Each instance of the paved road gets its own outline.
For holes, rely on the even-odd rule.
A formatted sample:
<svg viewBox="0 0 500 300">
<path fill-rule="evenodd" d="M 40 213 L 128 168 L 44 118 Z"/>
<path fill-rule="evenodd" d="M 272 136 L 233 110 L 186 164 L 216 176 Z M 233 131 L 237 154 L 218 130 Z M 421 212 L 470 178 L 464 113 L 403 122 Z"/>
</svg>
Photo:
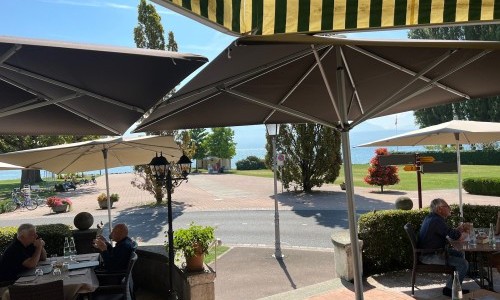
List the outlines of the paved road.
<svg viewBox="0 0 500 300">
<path fill-rule="evenodd" d="M 274 212 L 266 210 L 246 210 L 242 211 L 183 212 L 174 214 L 174 229 L 188 226 L 192 220 L 199 224 L 217 226 L 216 234 L 225 244 L 236 245 L 265 245 L 270 246 L 274 245 Z M 331 248 L 330 236 L 333 230 L 348 229 L 347 212 L 336 210 L 303 210 L 299 211 L 280 211 L 280 223 L 281 241 L 283 246 L 323 248 Z M 164 233 L 167 229 L 167 216 L 165 212 L 152 213 L 148 211 L 130 213 L 122 212 L 115 216 L 113 223 L 122 222 L 128 224 L 131 236 L 147 243 L 163 244 L 165 240 Z M 37 225 L 44 224 L 50 224 L 55 222 L 72 225 L 74 217 L 70 216 L 57 215 L 57 217 L 33 218 L 24 219 L 23 222 L 29 222 Z M 19 225 L 19 220 L 0 220 L 0 226 L 15 226 Z M 105 224 L 107 220 L 105 215 L 95 216 L 95 223 L 102 220 Z"/>
</svg>

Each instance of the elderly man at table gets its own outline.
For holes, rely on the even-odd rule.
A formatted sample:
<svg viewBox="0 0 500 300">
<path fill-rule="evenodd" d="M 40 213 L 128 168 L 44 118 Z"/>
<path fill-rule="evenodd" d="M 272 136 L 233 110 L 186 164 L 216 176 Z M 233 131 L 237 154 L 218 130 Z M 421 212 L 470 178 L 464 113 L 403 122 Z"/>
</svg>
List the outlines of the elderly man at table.
<svg viewBox="0 0 500 300">
<path fill-rule="evenodd" d="M 47 254 L 44 248 L 45 242 L 37 235 L 35 226 L 31 224 L 21 224 L 18 229 L 16 238 L 9 244 L 0 260 L 0 281 L 16 280 L 19 276 L 19 274 L 26 270 L 35 268 L 39 261 L 43 261 L 46 260 Z"/>
<path fill-rule="evenodd" d="M 100 250 L 105 270 L 108 271 L 118 271 L 127 269 L 128 264 L 132 253 L 136 249 L 135 244 L 128 236 L 128 229 L 126 225 L 122 223 L 115 225 L 110 234 L 111 239 L 117 244 L 113 247 L 104 237 L 100 236 L 95 240 L 94 246 Z"/>
<path fill-rule="evenodd" d="M 419 233 L 418 248 L 423 249 L 445 249 L 447 242 L 447 237 L 453 240 L 459 240 L 464 238 L 464 233 L 466 228 L 463 224 L 456 228 L 451 228 L 447 225 L 446 220 L 451 214 L 450 206 L 442 198 L 437 198 L 432 200 L 430 205 L 431 211 L 429 215 L 424 219 Z M 459 275 L 460 283 L 462 283 L 469 266 L 468 262 L 464 257 L 464 253 L 452 249 L 448 249 L 448 265 L 454 266 Z M 427 264 L 445 264 L 445 256 L 444 252 L 434 252 L 426 254 L 420 256 L 420 262 Z M 443 295 L 451 297 L 452 277 L 450 277 L 443 289 Z M 462 289 L 464 294 L 470 291 Z"/>
</svg>

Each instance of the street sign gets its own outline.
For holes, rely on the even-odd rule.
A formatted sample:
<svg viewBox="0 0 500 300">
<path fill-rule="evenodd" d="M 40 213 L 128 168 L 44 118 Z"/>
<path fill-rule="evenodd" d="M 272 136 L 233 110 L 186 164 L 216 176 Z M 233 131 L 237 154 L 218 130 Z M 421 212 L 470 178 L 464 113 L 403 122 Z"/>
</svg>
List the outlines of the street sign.
<svg viewBox="0 0 500 300">
<path fill-rule="evenodd" d="M 435 158 L 431 156 L 422 156 L 424 157 L 419 157 L 420 164 L 421 163 L 433 163 L 435 160 Z"/>
<path fill-rule="evenodd" d="M 425 164 L 421 166 L 422 168 L 422 173 L 458 173 L 458 171 L 457 164 L 453 163 L 434 163 L 432 164 Z"/>
<path fill-rule="evenodd" d="M 405 165 L 403 168 L 404 171 L 417 171 L 418 169 L 419 168 L 415 165 Z"/>
<path fill-rule="evenodd" d="M 278 153 L 277 156 L 277 166 L 284 166 L 285 155 L 281 153 Z"/>
<path fill-rule="evenodd" d="M 415 164 L 415 154 L 396 154 L 392 155 L 378 155 L 379 162 L 380 166 L 391 165 Z"/>
</svg>

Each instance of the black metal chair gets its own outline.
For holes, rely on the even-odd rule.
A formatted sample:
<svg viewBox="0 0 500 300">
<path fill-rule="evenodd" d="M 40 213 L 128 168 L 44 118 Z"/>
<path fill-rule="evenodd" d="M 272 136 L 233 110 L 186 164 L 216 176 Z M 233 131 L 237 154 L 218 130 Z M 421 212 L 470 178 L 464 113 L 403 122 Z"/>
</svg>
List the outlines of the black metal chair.
<svg viewBox="0 0 500 300">
<path fill-rule="evenodd" d="M 131 300 L 135 300 L 135 295 L 133 287 L 132 276 L 132 270 L 134 265 L 138 258 L 137 254 L 133 251 L 128 265 L 127 270 L 120 272 L 95 272 L 100 282 L 100 286 L 90 295 L 93 300 L 102 299 L 111 299 L 111 295 L 117 295 L 119 299 Z M 105 284 L 101 285 L 101 282 L 107 282 L 110 284 Z"/>
<path fill-rule="evenodd" d="M 448 274 L 452 275 L 455 269 L 453 266 L 448 266 L 448 254 L 446 250 L 442 248 L 438 249 L 418 249 L 416 235 L 412 225 L 408 222 L 404 227 L 404 228 L 410 240 L 412 246 L 413 254 L 412 282 L 412 295 L 414 295 L 414 290 L 417 272 L 424 273 L 435 273 Z M 446 265 L 426 264 L 422 263 L 419 259 L 420 255 L 427 253 L 433 253 L 436 252 L 443 252 L 445 256 Z"/>
<path fill-rule="evenodd" d="M 43 283 L 39 284 L 19 285 L 13 285 L 9 286 L 9 292 L 11 300 L 38 300 L 43 299 L 60 300 L 64 300 L 63 282 L 64 281 L 60 280 Z"/>
</svg>

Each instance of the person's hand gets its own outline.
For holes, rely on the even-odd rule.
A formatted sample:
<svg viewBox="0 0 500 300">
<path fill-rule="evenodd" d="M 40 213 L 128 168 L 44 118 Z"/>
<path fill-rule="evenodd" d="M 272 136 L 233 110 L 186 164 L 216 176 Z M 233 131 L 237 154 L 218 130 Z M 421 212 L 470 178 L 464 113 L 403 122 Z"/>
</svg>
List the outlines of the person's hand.
<svg viewBox="0 0 500 300">
<path fill-rule="evenodd" d="M 102 235 L 97 236 L 97 239 L 95 240 L 100 240 L 104 242 L 105 244 L 106 240 Z"/>
<path fill-rule="evenodd" d="M 107 248 L 107 244 L 106 246 L 105 240 L 101 239 L 100 240 L 99 238 L 94 240 L 94 247 L 100 250 L 101 251 L 105 251 Z"/>
<path fill-rule="evenodd" d="M 44 239 L 39 238 L 41 239 L 36 239 L 33 243 L 33 245 L 37 248 L 43 248 L 45 244 L 46 243 L 42 240 Z"/>
</svg>

